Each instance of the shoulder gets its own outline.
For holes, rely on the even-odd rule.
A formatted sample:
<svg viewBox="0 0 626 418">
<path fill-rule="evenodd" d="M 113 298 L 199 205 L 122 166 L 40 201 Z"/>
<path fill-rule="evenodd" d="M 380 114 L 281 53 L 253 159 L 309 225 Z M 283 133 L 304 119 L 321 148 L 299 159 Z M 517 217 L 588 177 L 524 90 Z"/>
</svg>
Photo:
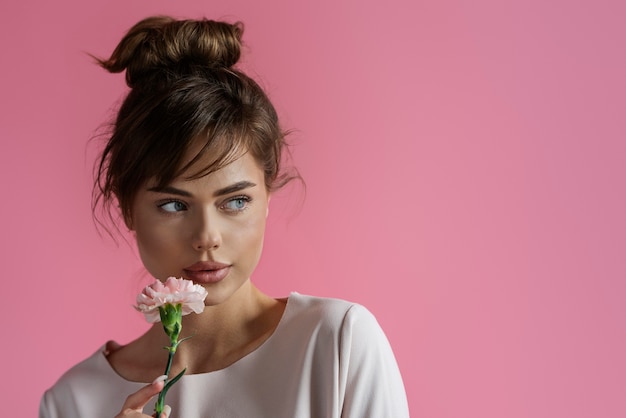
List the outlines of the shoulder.
<svg viewBox="0 0 626 418">
<path fill-rule="evenodd" d="M 64 373 L 50 390 L 61 390 L 69 388 L 73 386 L 79 386 L 100 374 L 104 373 L 103 365 L 106 361 L 103 353 L 104 347 L 102 347 L 88 357 L 72 367 Z"/>
<path fill-rule="evenodd" d="M 103 348 L 101 348 L 84 360 L 72 367 L 61 376 L 54 385 L 43 394 L 40 405 L 40 417 L 59 417 L 65 415 L 64 405 L 74 403 L 73 399 L 75 398 L 81 387 L 89 386 L 89 381 L 93 382 L 93 378 L 99 373 L 99 361 L 98 357 L 103 356 L 102 352 Z"/>
<path fill-rule="evenodd" d="M 63 417 L 86 416 L 76 412 L 88 405 L 93 405 L 97 398 L 105 403 L 118 397 L 118 389 L 125 390 L 123 380 L 110 368 L 104 353 L 104 345 L 91 355 L 65 372 L 52 387 L 43 394 L 40 405 L 40 416 L 47 417 Z"/>
<path fill-rule="evenodd" d="M 336 384 L 336 390 L 342 400 L 342 416 L 349 417 L 379 416 L 408 417 L 408 410 L 403 382 L 391 347 L 387 338 L 375 317 L 369 310 L 360 304 L 343 300 L 293 294 L 289 300 L 289 327 L 293 330 L 291 335 L 293 344 L 307 344 L 307 350 L 301 350 L 312 355 L 315 373 L 326 373 L 333 376 L 333 382 L 325 381 L 328 387 Z M 330 371 L 324 369 L 323 365 L 329 365 Z"/>
<path fill-rule="evenodd" d="M 316 339 L 333 340 L 337 346 L 347 347 L 358 341 L 381 341 L 385 345 L 387 340 L 374 315 L 365 307 L 357 303 L 339 299 L 302 295 L 294 292 L 289 299 L 285 316 L 285 323 L 280 326 L 286 328 L 314 334 Z"/>
<path fill-rule="evenodd" d="M 361 325 L 379 327 L 372 313 L 366 308 L 360 304 L 340 299 L 311 296 L 294 293 L 289 297 L 288 308 L 287 320 L 291 322 L 306 323 L 316 324 L 314 325 L 337 329 Z"/>
<path fill-rule="evenodd" d="M 300 316 L 316 316 L 320 318 L 330 318 L 339 316 L 343 317 L 347 311 L 358 304 L 340 299 L 305 295 L 294 292 L 290 296 L 288 300 L 288 306 L 292 311 L 294 313 Z"/>
</svg>

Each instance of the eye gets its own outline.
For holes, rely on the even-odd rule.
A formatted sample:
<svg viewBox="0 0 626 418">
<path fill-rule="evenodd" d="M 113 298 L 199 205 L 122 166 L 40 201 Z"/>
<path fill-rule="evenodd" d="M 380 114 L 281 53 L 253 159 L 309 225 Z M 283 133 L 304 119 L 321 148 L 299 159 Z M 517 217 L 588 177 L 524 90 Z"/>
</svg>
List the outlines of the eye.
<svg viewBox="0 0 626 418">
<path fill-rule="evenodd" d="M 246 196 L 237 196 L 225 202 L 223 206 L 224 209 L 230 212 L 239 212 L 245 210 L 248 206 L 251 199 Z"/>
<path fill-rule="evenodd" d="M 183 203 L 179 201 L 170 201 L 160 204 L 158 207 L 165 212 L 171 213 L 183 211 L 187 209 L 186 205 Z"/>
</svg>

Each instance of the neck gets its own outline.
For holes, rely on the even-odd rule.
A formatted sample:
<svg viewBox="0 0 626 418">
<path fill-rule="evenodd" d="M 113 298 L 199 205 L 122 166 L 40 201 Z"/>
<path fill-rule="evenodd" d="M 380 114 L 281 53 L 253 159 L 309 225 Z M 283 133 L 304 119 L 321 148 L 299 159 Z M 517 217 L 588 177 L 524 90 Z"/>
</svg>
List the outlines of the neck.
<svg viewBox="0 0 626 418">
<path fill-rule="evenodd" d="M 202 373 L 225 368 L 256 349 L 272 334 L 281 318 L 285 307 L 284 301 L 277 301 L 260 292 L 251 282 L 248 281 L 227 300 L 217 305 L 206 307 L 202 314 L 191 314 L 184 317 L 181 338 L 192 337 L 179 344 L 172 369 L 172 376 L 187 366 L 187 374 Z M 163 343 L 167 344 L 167 339 L 160 323 L 156 323 L 146 336 L 150 340 L 156 340 L 160 342 L 150 342 L 156 346 Z"/>
</svg>

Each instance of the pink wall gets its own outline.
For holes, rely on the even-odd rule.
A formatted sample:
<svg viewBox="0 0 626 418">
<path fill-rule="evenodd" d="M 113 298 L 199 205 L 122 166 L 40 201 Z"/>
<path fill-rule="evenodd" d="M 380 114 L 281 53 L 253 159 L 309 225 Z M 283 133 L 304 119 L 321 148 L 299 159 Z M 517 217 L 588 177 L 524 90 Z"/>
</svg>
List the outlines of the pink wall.
<svg viewBox="0 0 626 418">
<path fill-rule="evenodd" d="M 394 347 L 406 385 L 412 416 L 436 418 L 625 417 L 626 369 L 626 227 L 625 6 L 619 1 L 390 0 L 386 1 L 120 0 L 95 2 L 78 0 L 1 2 L 0 175 L 4 200 L 0 206 L 2 259 L 4 267 L 2 322 L 3 416 L 35 417 L 40 394 L 66 369 L 110 338 L 126 343 L 146 326 L 130 306 L 142 282 L 138 261 L 128 247 L 98 236 L 89 217 L 91 166 L 96 146 L 86 144 L 124 91 L 122 77 L 109 76 L 91 64 L 83 51 L 108 54 L 124 30 L 138 19 L 156 13 L 243 20 L 247 25 L 246 67 L 259 74 L 293 135 L 295 160 L 308 185 L 305 203 L 299 211 L 297 188 L 273 199 L 265 256 L 255 278 L 260 287 L 279 297 L 291 291 L 346 298 L 365 304 L 377 315 Z"/>
</svg>

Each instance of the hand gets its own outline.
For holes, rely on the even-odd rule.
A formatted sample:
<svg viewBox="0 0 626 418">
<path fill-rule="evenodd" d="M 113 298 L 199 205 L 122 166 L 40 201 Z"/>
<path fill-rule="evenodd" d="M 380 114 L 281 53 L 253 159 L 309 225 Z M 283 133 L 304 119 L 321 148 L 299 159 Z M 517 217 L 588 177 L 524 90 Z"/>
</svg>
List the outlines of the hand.
<svg viewBox="0 0 626 418">
<path fill-rule="evenodd" d="M 143 409 L 148 402 L 163 389 L 166 376 L 164 375 L 157 378 L 150 384 L 142 388 L 133 394 L 129 395 L 122 407 L 122 411 L 114 418 L 150 418 L 150 416 L 144 414 Z M 160 418 L 169 418 L 171 408 L 166 405 Z"/>
</svg>

